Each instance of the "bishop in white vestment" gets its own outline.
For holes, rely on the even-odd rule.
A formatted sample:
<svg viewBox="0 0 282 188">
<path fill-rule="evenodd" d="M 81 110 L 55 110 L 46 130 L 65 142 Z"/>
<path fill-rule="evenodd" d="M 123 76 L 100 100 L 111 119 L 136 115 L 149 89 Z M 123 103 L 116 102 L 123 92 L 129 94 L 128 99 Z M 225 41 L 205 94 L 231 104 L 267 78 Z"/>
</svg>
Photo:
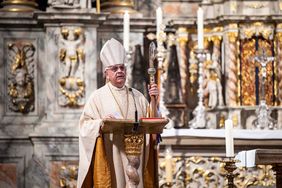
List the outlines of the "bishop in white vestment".
<svg viewBox="0 0 282 188">
<path fill-rule="evenodd" d="M 105 69 L 106 78 L 108 81 L 104 86 L 92 93 L 85 106 L 79 122 L 79 128 L 80 132 L 79 139 L 79 162 L 78 187 L 100 187 L 112 187 L 123 188 L 127 187 L 128 178 L 125 171 L 128 164 L 127 158 L 125 154 L 123 134 L 103 134 L 102 138 L 105 151 L 106 160 L 109 165 L 110 177 L 104 177 L 105 179 L 109 178 L 110 185 L 99 185 L 95 184 L 95 179 L 93 175 L 89 175 L 95 166 L 94 160 L 96 156 L 94 151 L 97 143 L 96 144 L 97 139 L 101 134 L 102 119 L 106 118 L 129 119 L 135 119 L 135 109 L 138 113 L 138 117 L 145 117 L 148 103 L 142 93 L 134 89 L 130 89 L 125 85 L 126 75 L 126 69 L 124 65 L 126 58 L 125 50 L 121 44 L 113 38 L 104 45 L 99 56 L 106 68 Z M 144 135 L 143 151 L 140 157 L 140 165 L 138 169 L 138 173 L 140 178 L 140 183 L 138 184 L 138 188 L 146 187 L 144 184 L 144 170 L 147 164 L 150 146 L 149 137 L 151 135 Z M 149 95 L 158 95 L 157 85 L 153 85 L 149 90 Z M 93 180 L 92 184 L 88 182 Z M 99 163 L 103 161 L 98 161 Z"/>
</svg>

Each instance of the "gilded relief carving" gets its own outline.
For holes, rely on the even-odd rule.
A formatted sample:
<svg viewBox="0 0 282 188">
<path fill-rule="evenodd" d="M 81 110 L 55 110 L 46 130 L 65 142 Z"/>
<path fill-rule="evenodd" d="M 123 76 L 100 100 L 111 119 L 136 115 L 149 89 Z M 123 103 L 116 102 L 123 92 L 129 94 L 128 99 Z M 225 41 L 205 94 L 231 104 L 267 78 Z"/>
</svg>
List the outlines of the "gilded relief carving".
<svg viewBox="0 0 282 188">
<path fill-rule="evenodd" d="M 74 188 L 78 185 L 77 184 L 78 166 L 76 165 L 63 165 L 60 167 L 59 176 L 59 186 L 62 188 Z"/>
<path fill-rule="evenodd" d="M 223 187 L 227 186 L 225 179 L 226 172 L 224 168 L 224 164 L 220 162 L 222 161 L 222 157 L 206 157 L 196 156 L 184 158 L 185 157 L 175 157 L 175 155 L 172 159 L 172 165 L 173 181 L 171 187 L 177 188 L 180 187 L 186 187 L 190 188 L 199 187 L 207 187 L 212 188 Z M 234 183 L 236 187 L 261 186 L 271 186 L 275 185 L 275 177 L 270 165 L 260 165 L 254 168 L 237 168 L 234 173 L 238 175 L 234 178 Z M 166 161 L 164 158 L 160 160 L 160 187 L 166 187 Z"/>
<path fill-rule="evenodd" d="M 26 42 L 17 42 L 13 43 L 8 43 L 8 58 L 9 56 L 8 63 L 8 82 L 7 86 L 9 99 L 8 103 L 9 109 L 15 112 L 28 113 L 34 110 L 34 58 L 35 48 L 32 43 Z"/>
<path fill-rule="evenodd" d="M 59 105 L 62 106 L 76 107 L 84 104 L 84 94 L 85 90 L 84 73 L 84 69 L 85 57 L 84 48 L 85 38 L 83 30 L 80 28 L 62 28 L 60 35 L 60 49 L 59 53 L 60 67 L 59 92 L 60 92 L 59 101 Z"/>
<path fill-rule="evenodd" d="M 273 25 L 266 25 L 260 22 L 256 22 L 256 23 L 249 25 L 241 25 L 240 28 L 240 39 L 250 39 L 254 36 L 261 36 L 266 39 L 268 40 L 272 40 L 274 35 L 274 29 Z"/>
</svg>

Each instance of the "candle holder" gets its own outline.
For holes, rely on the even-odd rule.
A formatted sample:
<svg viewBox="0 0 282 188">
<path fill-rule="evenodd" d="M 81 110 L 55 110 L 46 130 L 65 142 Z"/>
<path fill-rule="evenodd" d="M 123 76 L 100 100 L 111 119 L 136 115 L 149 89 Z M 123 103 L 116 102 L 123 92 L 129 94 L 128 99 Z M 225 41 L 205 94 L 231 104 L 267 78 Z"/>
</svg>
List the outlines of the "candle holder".
<svg viewBox="0 0 282 188">
<path fill-rule="evenodd" d="M 161 112 L 161 114 L 166 118 L 169 113 L 169 112 L 166 107 L 164 101 L 164 95 L 165 91 L 164 82 L 164 69 L 163 64 L 165 59 L 166 51 L 166 50 L 163 43 L 166 41 L 166 33 L 164 32 L 165 26 L 162 24 L 161 23 L 159 30 L 159 31 L 157 34 L 157 51 L 158 69 L 158 76 L 159 80 L 158 82 L 160 85 L 160 95 L 159 108 Z"/>
<path fill-rule="evenodd" d="M 198 85 L 198 92 L 197 90 L 199 101 L 198 99 L 198 104 L 194 111 L 193 112 L 194 117 L 189 123 L 190 127 L 196 129 L 202 129 L 206 128 L 207 123 L 206 112 L 205 105 L 204 107 L 203 100 L 204 93 L 203 88 L 203 64 L 206 59 L 206 55 L 208 52 L 207 50 L 203 49 L 196 49 L 195 52 L 198 62 Z"/>
<path fill-rule="evenodd" d="M 236 188 L 235 183 L 234 185 L 234 180 L 235 174 L 233 173 L 237 168 L 235 164 L 236 162 L 237 164 L 238 160 L 235 160 L 234 157 L 227 157 L 223 159 L 222 162 L 225 163 L 224 169 L 227 171 L 226 175 L 228 182 L 227 187 L 230 188 Z"/>
<path fill-rule="evenodd" d="M 127 64 L 126 65 L 126 75 L 127 73 L 126 85 L 130 86 L 131 88 L 132 84 L 132 65 L 133 67 L 132 62 L 132 57 L 133 51 L 131 49 L 130 47 L 128 51 L 126 51 Z"/>
</svg>

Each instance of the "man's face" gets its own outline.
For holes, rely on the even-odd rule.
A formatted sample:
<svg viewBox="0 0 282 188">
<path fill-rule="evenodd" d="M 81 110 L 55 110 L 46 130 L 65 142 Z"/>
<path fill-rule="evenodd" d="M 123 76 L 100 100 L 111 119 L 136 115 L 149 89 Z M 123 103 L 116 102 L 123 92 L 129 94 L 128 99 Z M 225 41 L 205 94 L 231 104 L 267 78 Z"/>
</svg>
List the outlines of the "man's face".
<svg viewBox="0 0 282 188">
<path fill-rule="evenodd" d="M 106 76 L 109 81 L 115 86 L 120 88 L 124 86 L 126 79 L 126 68 L 124 64 L 115 64 L 117 65 L 110 66 L 106 68 Z"/>
</svg>

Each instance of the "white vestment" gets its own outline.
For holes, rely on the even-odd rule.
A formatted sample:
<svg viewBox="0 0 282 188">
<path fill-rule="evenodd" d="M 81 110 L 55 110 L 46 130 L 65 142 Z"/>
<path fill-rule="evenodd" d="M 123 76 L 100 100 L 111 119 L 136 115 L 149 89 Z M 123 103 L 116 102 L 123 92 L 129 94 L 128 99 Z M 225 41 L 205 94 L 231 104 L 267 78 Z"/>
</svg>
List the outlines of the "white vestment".
<svg viewBox="0 0 282 188">
<path fill-rule="evenodd" d="M 108 83 L 106 85 L 97 90 L 92 93 L 85 106 L 79 122 L 79 162 L 78 183 L 78 187 L 81 187 L 86 176 L 91 163 L 93 153 L 97 137 L 98 137 L 102 119 L 109 115 L 122 116 L 126 116 L 127 107 L 128 105 L 128 113 L 127 117 L 121 117 L 124 119 L 135 119 L 135 110 L 134 99 L 135 98 L 139 118 L 145 117 L 146 113 L 147 101 L 143 94 L 136 90 L 129 91 L 127 87 L 119 88 L 114 87 L 112 84 Z M 103 136 L 107 159 L 110 165 L 111 175 L 112 187 L 125 188 L 128 181 L 128 178 L 125 172 L 128 161 L 124 151 L 123 134 L 104 134 Z M 140 177 L 140 181 L 138 188 L 143 188 L 143 170 L 148 158 L 149 144 L 149 135 L 146 135 L 146 139 L 144 144 L 145 156 L 143 151 L 140 157 L 140 164 L 138 171 Z M 134 98 L 133 98 L 132 92 L 134 92 Z"/>
</svg>

